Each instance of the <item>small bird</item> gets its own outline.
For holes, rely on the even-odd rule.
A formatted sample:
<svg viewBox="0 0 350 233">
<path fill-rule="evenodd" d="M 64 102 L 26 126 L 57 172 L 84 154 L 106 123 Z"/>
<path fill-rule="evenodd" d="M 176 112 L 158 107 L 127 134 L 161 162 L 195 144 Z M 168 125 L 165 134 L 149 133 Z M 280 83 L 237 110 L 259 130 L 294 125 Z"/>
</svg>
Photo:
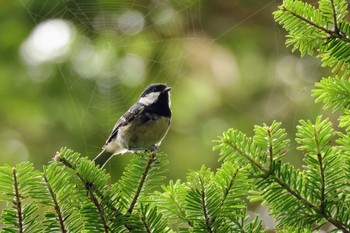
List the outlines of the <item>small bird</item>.
<svg viewBox="0 0 350 233">
<path fill-rule="evenodd" d="M 152 150 L 152 151 L 158 148 L 168 131 L 170 126 L 171 116 L 172 115 L 170 107 L 170 92 L 171 88 L 162 83 L 156 83 L 150 85 L 142 92 L 137 101 L 127 112 L 122 115 L 115 125 L 103 148 L 102 152 L 93 161 L 102 168 L 115 154 L 122 154 L 129 151 Z"/>
</svg>

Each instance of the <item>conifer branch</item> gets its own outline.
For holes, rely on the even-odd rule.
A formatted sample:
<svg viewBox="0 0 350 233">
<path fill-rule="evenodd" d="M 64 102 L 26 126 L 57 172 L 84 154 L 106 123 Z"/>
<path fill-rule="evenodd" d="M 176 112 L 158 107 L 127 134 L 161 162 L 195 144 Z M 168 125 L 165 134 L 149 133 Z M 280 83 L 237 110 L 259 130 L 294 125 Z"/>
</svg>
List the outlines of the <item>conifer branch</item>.
<svg viewBox="0 0 350 233">
<path fill-rule="evenodd" d="M 333 218 L 330 214 L 325 212 L 324 207 L 324 201 L 322 206 L 322 204 L 321 203 L 321 207 L 317 207 L 317 206 L 310 202 L 304 197 L 290 187 L 287 183 L 275 176 L 271 175 L 268 176 L 271 178 L 283 188 L 289 192 L 292 195 L 304 203 L 305 205 L 313 210 L 335 226 L 336 227 L 341 230 L 345 233 L 350 233 L 350 231 L 348 227 L 343 223 Z"/>
<path fill-rule="evenodd" d="M 299 15 L 291 10 L 283 6 L 281 8 L 282 10 L 290 13 L 295 17 L 308 24 L 311 26 L 312 26 L 320 30 L 329 34 L 329 35 L 333 35 L 334 32 L 333 31 L 326 28 L 320 26 L 304 17 L 300 15 Z"/>
<path fill-rule="evenodd" d="M 324 214 L 323 217 L 326 219 L 336 227 L 341 230 L 342 230 L 343 233 L 350 233 L 350 231 L 349 227 L 348 227 L 343 223 L 334 219 L 333 217 L 328 214 Z"/>
<path fill-rule="evenodd" d="M 317 153 L 317 156 L 319 164 L 320 170 L 321 183 L 321 187 L 320 202 L 321 200 L 320 207 L 321 213 L 324 214 L 325 212 L 325 176 L 324 172 L 323 159 L 321 155 L 321 153 Z"/>
<path fill-rule="evenodd" d="M 295 190 L 283 180 L 273 174 L 273 170 L 268 170 L 264 168 L 262 164 L 261 164 L 257 161 L 253 159 L 253 157 L 248 154 L 229 140 L 225 139 L 224 142 L 225 143 L 233 150 L 237 152 L 242 156 L 248 160 L 253 166 L 259 169 L 262 173 L 261 175 L 260 173 L 260 179 L 262 176 L 264 180 L 270 178 L 284 189 L 293 196 L 299 200 L 306 206 L 312 210 L 316 213 L 320 214 L 322 217 L 344 232 L 349 233 L 350 233 L 350 232 L 347 226 L 343 223 L 333 218 L 329 213 L 325 212 L 322 208 L 317 206 L 311 202 L 307 200 L 307 198 L 303 196 L 297 191 Z M 324 190 L 323 193 L 325 192 Z"/>
<path fill-rule="evenodd" d="M 316 212 L 320 212 L 317 206 L 316 206 L 310 202 L 304 197 L 301 195 L 296 191 L 291 188 L 286 182 L 271 174 L 266 174 L 268 178 L 269 177 L 278 184 L 289 193 L 293 196 L 299 200 L 303 202 L 303 204 L 312 209 L 318 211 Z"/>
<path fill-rule="evenodd" d="M 334 0 L 330 0 L 331 2 L 331 3 L 333 14 L 334 27 L 335 33 L 339 35 L 340 33 L 338 25 L 336 11 L 334 3 Z"/>
<path fill-rule="evenodd" d="M 182 216 L 186 216 L 186 212 L 185 211 L 179 204 L 180 203 L 175 202 L 175 204 L 177 208 L 181 214 Z M 185 217 L 187 224 L 191 227 L 193 227 L 193 222 L 186 218 Z"/>
<path fill-rule="evenodd" d="M 61 210 L 60 206 L 58 203 L 57 197 L 52 188 L 48 180 L 44 170 L 43 174 L 42 174 L 47 187 L 52 200 L 53 200 L 54 204 L 54 208 L 56 212 L 58 220 L 60 227 L 62 233 L 66 233 L 67 231 L 66 227 L 65 226 L 65 219 L 64 219 L 62 214 L 63 214 Z"/>
<path fill-rule="evenodd" d="M 102 221 L 104 232 L 106 233 L 110 232 L 110 230 L 108 226 L 106 217 L 104 211 L 104 210 L 94 193 L 93 186 L 93 184 L 87 181 L 85 181 L 83 177 L 77 172 L 75 167 L 68 161 L 65 158 L 61 157 L 60 157 L 59 161 L 63 163 L 66 166 L 76 171 L 76 174 L 79 179 L 84 185 L 88 193 L 88 196 L 93 203 L 97 210 L 100 216 L 101 221 Z"/>
<path fill-rule="evenodd" d="M 224 195 L 219 207 L 221 209 L 225 202 L 229 194 L 231 189 L 232 189 L 235 182 L 234 182 L 236 177 L 240 171 L 239 166 L 235 171 L 232 177 L 232 179 L 230 179 L 230 181 L 228 185 L 225 190 Z M 241 229 L 241 226 L 237 220 L 236 222 L 234 218 L 233 222 L 235 222 Z M 212 220 L 212 224 L 216 223 L 215 222 L 217 217 L 215 216 Z"/>
<path fill-rule="evenodd" d="M 188 218 L 188 214 L 186 211 L 185 196 L 188 191 L 188 185 L 180 184 L 180 180 L 178 180 L 174 183 L 172 180 L 169 182 L 169 186 L 162 186 L 164 193 L 156 191 L 157 196 L 156 200 L 157 204 L 165 215 L 166 216 L 172 219 L 181 220 L 185 223 L 192 228 L 194 225 L 190 218 Z"/>
<path fill-rule="evenodd" d="M 213 233 L 212 227 L 211 226 L 211 222 L 209 217 L 207 208 L 206 203 L 206 199 L 207 199 L 204 186 L 204 182 L 200 176 L 199 179 L 201 186 L 201 197 L 202 209 L 204 217 L 205 223 L 206 228 L 209 233 Z"/>
<path fill-rule="evenodd" d="M 248 154 L 247 154 L 241 149 L 232 143 L 228 140 L 224 142 L 227 143 L 232 149 L 236 151 L 249 161 L 252 165 L 256 167 L 266 175 L 267 174 L 269 174 L 269 170 L 266 169 L 260 164 L 256 161 Z"/>
<path fill-rule="evenodd" d="M 223 205 L 226 200 L 227 196 L 228 196 L 230 191 L 233 187 L 235 179 L 238 174 L 240 170 L 239 166 L 235 171 L 229 184 L 226 188 L 223 199 L 220 205 L 220 207 Z"/>
<path fill-rule="evenodd" d="M 338 22 L 337 22 L 335 9 L 334 2 L 335 1 L 331 0 L 332 5 L 333 9 L 334 31 L 327 28 L 323 27 L 312 21 L 300 15 L 289 9 L 284 6 L 281 6 L 281 10 L 287 12 L 288 12 L 294 16 L 295 17 L 309 25 L 318 29 L 330 35 L 328 39 L 338 38 L 348 43 L 350 43 L 350 39 L 343 35 L 339 29 Z"/>
<path fill-rule="evenodd" d="M 14 166 L 12 170 L 13 172 L 14 185 L 15 197 L 15 201 L 13 202 L 15 205 L 17 210 L 18 224 L 19 229 L 19 233 L 22 233 L 24 229 L 23 228 L 23 221 L 22 204 L 20 199 L 20 195 L 18 185 L 16 168 Z"/>
<path fill-rule="evenodd" d="M 144 215 L 141 216 L 141 220 L 143 224 L 143 225 L 145 228 L 147 233 L 152 233 L 152 229 L 151 231 L 150 227 L 146 221 L 146 220 Z"/>
<path fill-rule="evenodd" d="M 268 135 L 269 146 L 268 150 L 269 158 L 269 173 L 273 172 L 272 171 L 273 159 L 273 144 L 271 132 L 270 127 L 267 131 Z"/>
<path fill-rule="evenodd" d="M 184 215 L 184 219 L 186 219 L 187 224 L 191 227 L 193 227 L 193 222 L 190 220 L 186 218 L 186 213 L 184 209 L 180 206 L 178 202 L 175 201 L 175 204 L 177 208 L 181 214 L 183 217 Z"/>
<path fill-rule="evenodd" d="M 89 183 L 86 183 L 86 189 L 88 190 L 89 198 L 91 199 L 98 211 L 103 224 L 104 232 L 108 233 L 110 230 L 108 226 L 106 216 L 104 212 L 104 210 L 100 203 L 94 194 L 93 189 L 93 184 Z"/>
<path fill-rule="evenodd" d="M 152 166 L 156 161 L 156 152 L 150 152 L 149 154 L 149 158 L 147 163 L 145 166 L 144 171 L 140 180 L 140 182 L 134 195 L 129 207 L 127 211 L 128 215 L 132 213 L 134 208 L 141 193 L 142 189 L 144 186 L 147 176 L 149 173 Z"/>
</svg>

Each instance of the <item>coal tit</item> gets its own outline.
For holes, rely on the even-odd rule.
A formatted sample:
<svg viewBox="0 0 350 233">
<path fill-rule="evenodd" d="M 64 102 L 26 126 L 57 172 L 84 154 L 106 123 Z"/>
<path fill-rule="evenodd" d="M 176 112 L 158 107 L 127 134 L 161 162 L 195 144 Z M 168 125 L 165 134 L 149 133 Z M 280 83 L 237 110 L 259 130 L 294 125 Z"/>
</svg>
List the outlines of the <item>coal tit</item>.
<svg viewBox="0 0 350 233">
<path fill-rule="evenodd" d="M 104 146 L 102 151 L 94 160 L 96 164 L 102 167 L 116 154 L 122 154 L 128 151 L 136 152 L 142 150 L 154 150 L 159 146 L 167 133 L 170 126 L 171 117 L 170 100 L 170 94 L 169 92 L 171 88 L 161 83 L 156 83 L 148 86 L 142 93 L 135 104 L 125 113 L 119 119 L 113 129 Z"/>
</svg>

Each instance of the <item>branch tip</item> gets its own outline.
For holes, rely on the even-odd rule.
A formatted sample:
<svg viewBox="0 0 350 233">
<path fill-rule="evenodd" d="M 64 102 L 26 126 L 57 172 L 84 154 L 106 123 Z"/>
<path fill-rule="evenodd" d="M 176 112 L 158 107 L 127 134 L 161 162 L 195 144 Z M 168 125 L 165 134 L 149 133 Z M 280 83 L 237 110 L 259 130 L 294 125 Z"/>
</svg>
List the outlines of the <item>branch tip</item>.
<svg viewBox="0 0 350 233">
<path fill-rule="evenodd" d="M 54 157 L 54 161 L 58 161 L 57 162 L 61 161 L 61 156 L 60 152 L 56 152 L 56 153 Z"/>
</svg>

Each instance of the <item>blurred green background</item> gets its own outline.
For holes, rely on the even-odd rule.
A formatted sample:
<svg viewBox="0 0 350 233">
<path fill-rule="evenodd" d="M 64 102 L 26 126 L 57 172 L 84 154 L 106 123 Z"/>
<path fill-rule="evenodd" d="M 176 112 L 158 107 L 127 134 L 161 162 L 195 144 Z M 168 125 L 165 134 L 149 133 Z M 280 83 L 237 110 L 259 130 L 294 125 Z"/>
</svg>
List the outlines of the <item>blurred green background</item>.
<svg viewBox="0 0 350 233">
<path fill-rule="evenodd" d="M 203 164 L 214 169 L 219 166 L 217 151 L 212 152 L 213 140 L 227 128 L 236 128 L 252 136 L 254 124 L 270 123 L 274 119 L 282 122 L 292 140 L 291 152 L 287 160 L 299 166 L 303 157 L 295 149 L 294 133 L 299 119 L 313 118 L 322 111 L 320 104 L 315 104 L 311 92 L 314 82 L 322 77 L 319 61 L 311 57 L 300 58 L 284 46 L 285 31 L 274 22 L 272 13 L 282 1 L 258 0 L 137 0 L 131 1 L 105 0 L 1 0 L 0 5 L 0 149 L 0 163 L 16 164 L 30 159 L 38 169 L 51 160 L 60 147 L 65 146 L 92 158 L 99 152 L 119 116 L 133 104 L 146 85 L 155 82 L 165 82 L 172 87 L 172 102 L 173 118 L 171 128 L 160 149 L 168 154 L 169 162 L 168 179 L 184 178 L 189 169 L 196 170 Z M 118 178 L 132 155 L 127 154 L 111 160 L 107 168 L 114 180 Z"/>
</svg>

